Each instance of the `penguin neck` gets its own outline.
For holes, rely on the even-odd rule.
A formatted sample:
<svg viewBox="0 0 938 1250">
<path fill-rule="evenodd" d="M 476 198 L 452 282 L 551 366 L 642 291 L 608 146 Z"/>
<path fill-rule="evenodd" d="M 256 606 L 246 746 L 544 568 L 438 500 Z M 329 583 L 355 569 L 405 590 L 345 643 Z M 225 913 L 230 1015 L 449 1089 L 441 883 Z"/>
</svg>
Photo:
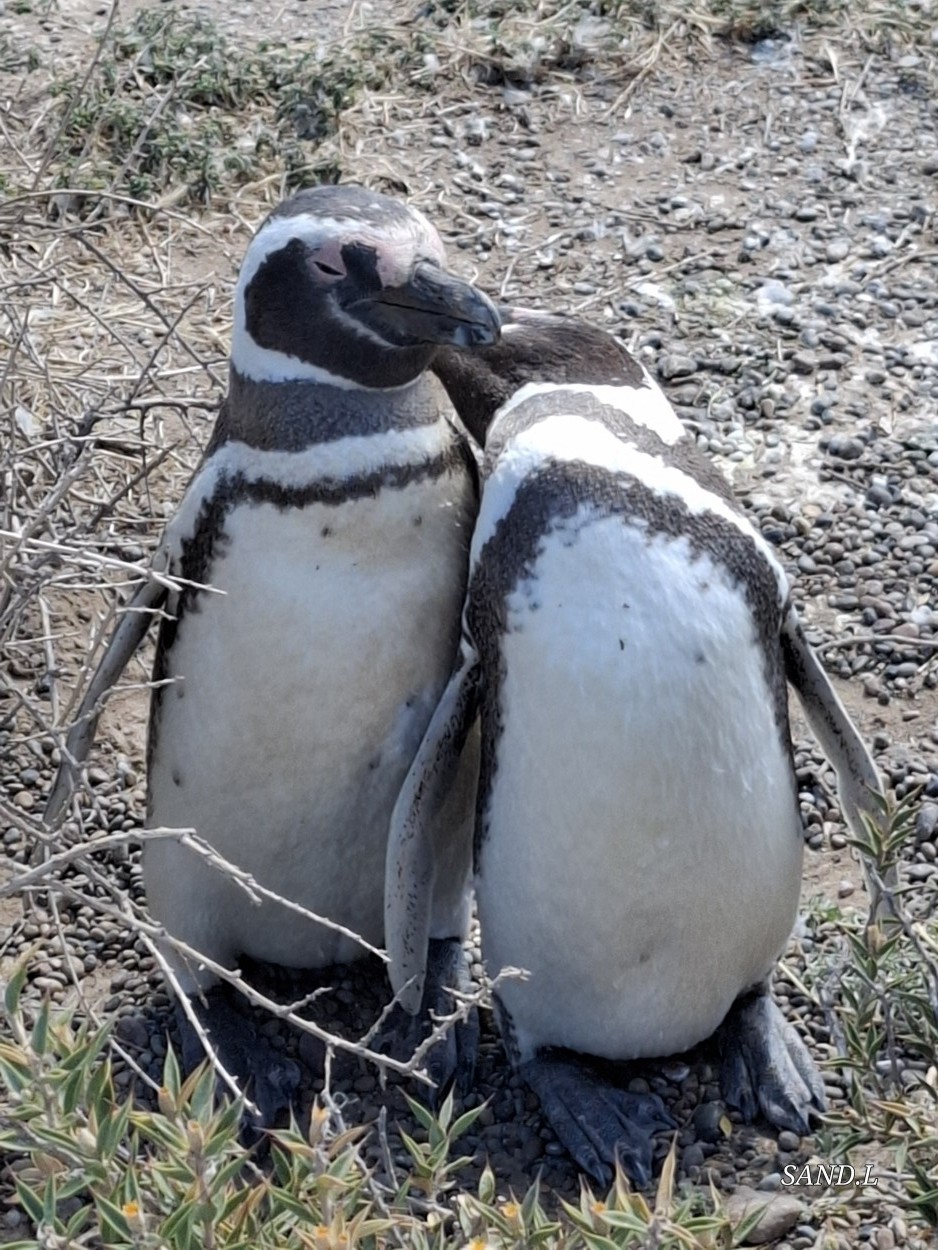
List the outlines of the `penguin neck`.
<svg viewBox="0 0 938 1250">
<path fill-rule="evenodd" d="M 228 394 L 221 409 L 207 454 L 226 441 L 238 441 L 262 451 L 301 451 L 316 444 L 332 442 L 342 438 L 368 435 L 432 425 L 448 406 L 440 384 L 431 375 L 421 375 L 409 385 L 391 389 L 347 388 L 310 380 L 269 382 L 247 378 L 231 367 Z"/>
<path fill-rule="evenodd" d="M 516 382 L 513 376 L 503 376 L 499 371 L 500 355 L 497 348 L 474 353 L 454 348 L 444 348 L 437 353 L 431 365 L 433 372 L 441 381 L 459 417 L 481 448 L 485 443 L 487 430 L 495 412 L 509 399 L 516 387 Z"/>
</svg>

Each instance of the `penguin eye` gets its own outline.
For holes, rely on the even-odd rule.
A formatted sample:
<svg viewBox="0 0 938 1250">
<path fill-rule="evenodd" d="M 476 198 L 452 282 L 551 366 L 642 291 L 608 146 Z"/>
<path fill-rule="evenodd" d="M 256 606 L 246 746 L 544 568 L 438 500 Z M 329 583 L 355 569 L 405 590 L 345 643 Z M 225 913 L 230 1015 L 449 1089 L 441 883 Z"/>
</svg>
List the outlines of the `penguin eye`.
<svg viewBox="0 0 938 1250">
<path fill-rule="evenodd" d="M 321 271 L 322 273 L 332 277 L 339 277 L 343 276 L 342 271 L 339 270 L 319 260 L 314 260 L 313 263 L 317 269 Z"/>
</svg>

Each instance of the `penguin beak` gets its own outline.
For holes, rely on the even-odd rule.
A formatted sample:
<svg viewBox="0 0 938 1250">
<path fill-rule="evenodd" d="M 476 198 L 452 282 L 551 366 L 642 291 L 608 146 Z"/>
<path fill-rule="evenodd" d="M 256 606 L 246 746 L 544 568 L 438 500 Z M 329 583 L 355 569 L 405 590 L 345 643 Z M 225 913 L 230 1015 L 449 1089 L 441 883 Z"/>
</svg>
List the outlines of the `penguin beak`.
<svg viewBox="0 0 938 1250">
<path fill-rule="evenodd" d="M 495 305 L 485 294 L 469 283 L 457 278 L 430 262 L 420 260 L 414 267 L 408 280 L 400 285 L 384 288 L 365 299 L 356 301 L 346 308 L 362 323 L 392 346 L 449 345 L 467 348 L 490 346 L 498 341 L 500 334 L 500 319 Z"/>
</svg>

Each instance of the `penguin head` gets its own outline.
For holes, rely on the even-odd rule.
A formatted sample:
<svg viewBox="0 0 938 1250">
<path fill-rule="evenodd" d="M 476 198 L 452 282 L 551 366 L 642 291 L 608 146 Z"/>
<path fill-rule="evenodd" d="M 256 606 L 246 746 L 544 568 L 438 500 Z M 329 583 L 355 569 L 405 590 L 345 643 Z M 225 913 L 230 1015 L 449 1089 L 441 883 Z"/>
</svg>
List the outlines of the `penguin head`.
<svg viewBox="0 0 938 1250">
<path fill-rule="evenodd" d="M 573 317 L 514 307 L 498 307 L 502 330 L 500 341 L 470 354 L 456 347 L 441 350 L 434 358 L 431 366 L 444 385 L 463 423 L 481 446 L 496 412 L 527 384 L 610 386 L 643 386 L 643 370 L 618 338 L 608 331 Z"/>
<path fill-rule="evenodd" d="M 438 233 L 419 211 L 400 201 L 357 186 L 324 186 L 302 191 L 282 203 L 260 226 L 248 249 L 237 284 L 231 361 L 240 375 L 259 381 L 318 381 L 349 388 L 388 389 L 407 385 L 421 374 L 443 344 L 469 350 L 497 342 L 500 324 L 495 306 L 481 291 L 446 271 L 444 249 Z"/>
</svg>

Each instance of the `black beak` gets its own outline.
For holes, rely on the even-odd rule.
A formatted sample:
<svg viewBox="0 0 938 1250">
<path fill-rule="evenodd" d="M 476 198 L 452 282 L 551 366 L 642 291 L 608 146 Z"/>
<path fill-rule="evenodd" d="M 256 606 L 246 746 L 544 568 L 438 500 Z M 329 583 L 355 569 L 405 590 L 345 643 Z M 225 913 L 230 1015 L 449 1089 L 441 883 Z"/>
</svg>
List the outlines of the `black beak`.
<svg viewBox="0 0 938 1250">
<path fill-rule="evenodd" d="M 451 345 L 470 349 L 495 344 L 500 337 L 500 322 L 497 308 L 486 295 L 469 283 L 459 279 L 429 262 L 421 261 L 416 264 L 408 281 L 396 287 L 385 287 L 376 293 L 346 306 L 346 310 L 390 345 L 400 347 L 423 345 Z"/>
</svg>

